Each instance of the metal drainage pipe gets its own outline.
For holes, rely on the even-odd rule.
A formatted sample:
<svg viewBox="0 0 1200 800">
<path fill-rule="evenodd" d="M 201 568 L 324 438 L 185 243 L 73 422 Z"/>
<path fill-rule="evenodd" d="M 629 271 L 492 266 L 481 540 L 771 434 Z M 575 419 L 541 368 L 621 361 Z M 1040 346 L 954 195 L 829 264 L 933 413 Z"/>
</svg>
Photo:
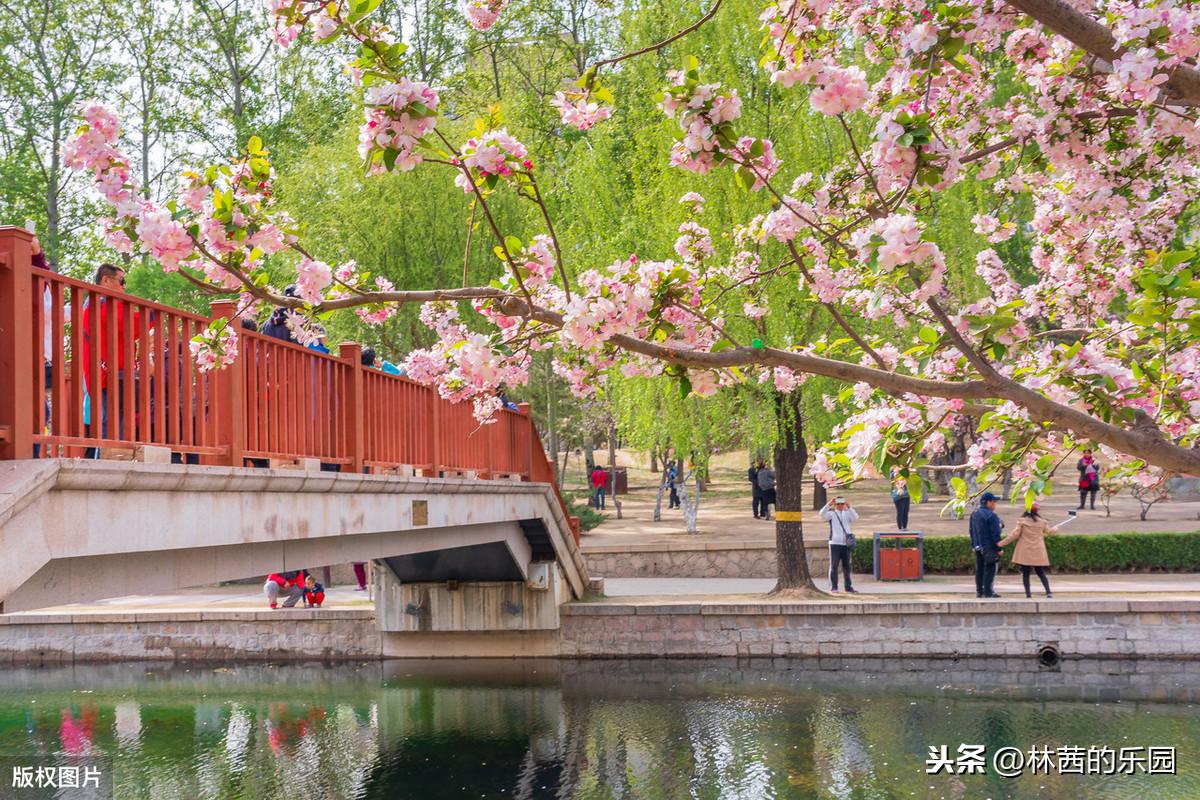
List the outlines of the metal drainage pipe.
<svg viewBox="0 0 1200 800">
<path fill-rule="evenodd" d="M 1062 654 L 1056 646 L 1048 644 L 1040 647 L 1037 654 L 1038 660 L 1040 666 L 1050 668 L 1058 666 L 1062 659 Z"/>
</svg>

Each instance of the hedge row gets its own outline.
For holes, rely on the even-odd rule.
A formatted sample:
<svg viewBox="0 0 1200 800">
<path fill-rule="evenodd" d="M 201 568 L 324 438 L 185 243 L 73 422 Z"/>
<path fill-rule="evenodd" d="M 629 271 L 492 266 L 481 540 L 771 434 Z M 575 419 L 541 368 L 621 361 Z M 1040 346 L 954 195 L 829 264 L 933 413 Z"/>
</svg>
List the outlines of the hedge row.
<svg viewBox="0 0 1200 800">
<path fill-rule="evenodd" d="M 1046 540 L 1051 568 L 1061 572 L 1108 572 L 1153 571 L 1178 572 L 1200 571 L 1200 531 L 1185 533 L 1125 533 L 1102 535 L 1074 535 L 1052 536 Z M 968 573 L 974 571 L 975 559 L 967 536 L 928 537 L 924 541 L 925 570 L 929 573 Z M 856 545 L 853 557 L 854 570 L 864 572 L 873 572 L 871 540 L 863 536 Z M 1015 545 L 1004 547 L 1001 567 L 1006 570 L 1019 571 L 1010 561 Z"/>
</svg>

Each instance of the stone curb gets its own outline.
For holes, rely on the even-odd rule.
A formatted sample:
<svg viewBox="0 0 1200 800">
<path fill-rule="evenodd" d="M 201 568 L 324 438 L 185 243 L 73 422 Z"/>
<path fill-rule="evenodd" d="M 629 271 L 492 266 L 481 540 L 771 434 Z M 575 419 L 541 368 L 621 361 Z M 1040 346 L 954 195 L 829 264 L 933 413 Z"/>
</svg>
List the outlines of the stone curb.
<svg viewBox="0 0 1200 800">
<path fill-rule="evenodd" d="M 692 614 L 711 615 L 846 614 L 875 614 L 918 615 L 967 613 L 971 614 L 1130 613 L 1185 613 L 1200 612 L 1200 599 L 1172 600 L 1146 599 L 1121 600 L 1005 601 L 994 602 L 972 599 L 959 601 L 913 601 L 887 602 L 867 601 L 856 603 L 817 600 L 780 602 L 760 601 L 738 602 L 718 601 L 682 602 L 664 601 L 640 603 L 611 602 L 591 603 L 572 603 L 562 606 L 561 613 L 567 616 Z"/>
</svg>

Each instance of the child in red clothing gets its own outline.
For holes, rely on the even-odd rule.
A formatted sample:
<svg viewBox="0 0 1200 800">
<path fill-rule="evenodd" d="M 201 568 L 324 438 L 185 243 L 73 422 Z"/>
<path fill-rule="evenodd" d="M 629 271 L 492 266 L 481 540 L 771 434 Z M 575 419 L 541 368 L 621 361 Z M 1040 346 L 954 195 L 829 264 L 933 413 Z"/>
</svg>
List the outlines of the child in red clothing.
<svg viewBox="0 0 1200 800">
<path fill-rule="evenodd" d="M 312 575 L 307 575 L 304 586 L 304 600 L 307 607 L 321 607 L 325 596 L 323 585 L 315 580 Z"/>
</svg>

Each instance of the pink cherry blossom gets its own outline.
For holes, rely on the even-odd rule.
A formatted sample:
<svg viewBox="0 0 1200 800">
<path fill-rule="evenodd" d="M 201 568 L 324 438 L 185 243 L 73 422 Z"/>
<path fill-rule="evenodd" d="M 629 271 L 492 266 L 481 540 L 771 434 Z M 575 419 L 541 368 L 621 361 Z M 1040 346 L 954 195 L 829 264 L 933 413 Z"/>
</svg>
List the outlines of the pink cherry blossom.
<svg viewBox="0 0 1200 800">
<path fill-rule="evenodd" d="M 836 115 L 858 110 L 865 103 L 869 89 L 864 72 L 858 67 L 826 69 L 818 79 L 820 86 L 810 95 L 810 101 L 814 109 L 827 115 Z"/>
</svg>

